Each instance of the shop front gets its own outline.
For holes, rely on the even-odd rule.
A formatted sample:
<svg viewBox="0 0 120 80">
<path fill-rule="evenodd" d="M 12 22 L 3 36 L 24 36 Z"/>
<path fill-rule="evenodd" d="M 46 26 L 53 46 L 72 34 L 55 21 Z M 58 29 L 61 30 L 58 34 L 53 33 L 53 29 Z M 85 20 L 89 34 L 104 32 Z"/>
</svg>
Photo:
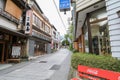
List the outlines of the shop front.
<svg viewBox="0 0 120 80">
<path fill-rule="evenodd" d="M 25 53 L 25 46 L 26 36 L 21 33 L 14 31 L 13 31 L 9 29 L 9 30 L 2 27 L 0 27 L 0 63 L 4 63 L 7 62 L 8 59 L 19 58 L 20 58 L 24 55 L 25 55 L 24 51 Z"/>
<path fill-rule="evenodd" d="M 76 22 L 77 20 L 76 26 L 76 30 L 75 28 L 76 33 L 75 38 L 75 44 L 74 42 L 76 50 L 79 50 L 79 52 L 84 52 L 93 53 L 97 55 L 111 55 L 111 51 L 109 33 L 109 29 L 108 22 L 107 13 L 105 5 L 105 1 L 99 1 L 98 3 L 94 4 L 87 8 L 81 10 L 77 12 L 77 17 Z"/>
<path fill-rule="evenodd" d="M 93 54 L 100 55 L 104 55 L 112 53 L 110 51 L 110 43 L 109 39 L 110 41 L 109 34 L 109 30 L 107 16 L 106 8 L 102 8 L 100 9 L 90 13 L 87 15 L 87 19 L 84 25 L 84 29 L 83 27 L 84 32 L 85 46 L 85 51 L 88 52 L 95 53 Z"/>
<path fill-rule="evenodd" d="M 43 55 L 43 54 L 47 53 L 46 50 L 46 46 L 45 42 L 39 41 L 41 42 L 37 41 L 36 41 L 34 45 L 34 52 L 35 56 Z"/>
<path fill-rule="evenodd" d="M 51 37 L 47 36 L 43 34 L 38 33 L 40 32 L 33 31 L 32 34 L 32 36 L 29 36 L 27 43 L 28 42 L 27 44 L 28 48 L 28 56 L 30 60 L 32 57 L 38 56 L 48 53 L 52 52 L 51 51 L 51 42 L 50 44 L 51 40 Z"/>
</svg>

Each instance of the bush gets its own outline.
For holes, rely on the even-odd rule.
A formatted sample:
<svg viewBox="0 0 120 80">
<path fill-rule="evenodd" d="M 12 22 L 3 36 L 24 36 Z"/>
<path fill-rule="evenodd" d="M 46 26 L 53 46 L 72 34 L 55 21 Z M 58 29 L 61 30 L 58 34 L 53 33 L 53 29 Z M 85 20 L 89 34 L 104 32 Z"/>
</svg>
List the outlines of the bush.
<svg viewBox="0 0 120 80">
<path fill-rule="evenodd" d="M 77 69 L 77 66 L 80 65 L 91 66 L 89 67 L 99 68 L 107 70 L 110 70 L 120 72 L 120 60 L 118 60 L 109 56 L 106 57 L 106 56 L 95 55 L 86 53 L 87 54 L 83 53 L 77 53 L 72 55 L 72 59 L 71 64 L 73 68 Z"/>
<path fill-rule="evenodd" d="M 69 50 L 71 50 L 72 52 L 73 48 L 72 42 L 69 46 Z"/>
</svg>

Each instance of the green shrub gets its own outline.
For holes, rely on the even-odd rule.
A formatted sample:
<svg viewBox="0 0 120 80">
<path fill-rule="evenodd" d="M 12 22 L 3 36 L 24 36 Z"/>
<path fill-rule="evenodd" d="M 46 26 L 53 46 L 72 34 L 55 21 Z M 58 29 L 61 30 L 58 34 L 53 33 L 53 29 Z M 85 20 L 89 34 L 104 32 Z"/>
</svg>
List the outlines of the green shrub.
<svg viewBox="0 0 120 80">
<path fill-rule="evenodd" d="M 120 60 L 118 60 L 109 56 L 103 56 L 91 54 L 85 53 L 87 54 L 81 53 L 76 53 L 72 55 L 72 57 L 71 64 L 73 68 L 77 69 L 77 67 L 79 64 L 82 65 L 88 66 L 96 68 L 101 68 L 102 69 L 115 71 L 120 72 Z"/>
</svg>

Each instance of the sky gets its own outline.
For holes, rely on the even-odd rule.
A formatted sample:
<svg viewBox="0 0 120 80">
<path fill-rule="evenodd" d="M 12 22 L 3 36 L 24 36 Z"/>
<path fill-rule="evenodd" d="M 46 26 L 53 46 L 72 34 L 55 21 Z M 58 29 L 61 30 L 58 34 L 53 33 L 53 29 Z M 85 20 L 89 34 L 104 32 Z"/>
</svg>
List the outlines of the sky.
<svg viewBox="0 0 120 80">
<path fill-rule="evenodd" d="M 49 19 L 50 23 L 54 25 L 58 32 L 60 32 L 60 34 L 62 37 L 65 33 L 66 35 L 66 30 L 67 30 L 69 26 L 68 22 L 68 18 L 72 17 L 71 16 L 71 12 L 69 11 L 66 12 L 66 16 L 64 13 L 65 12 L 60 12 L 59 7 L 59 0 L 41 0 L 36 0 L 36 1 L 40 7 L 47 18 Z M 62 22 L 57 11 L 58 8 L 58 10 L 61 16 L 64 23 L 64 25 Z M 55 1 L 56 5 L 57 5 L 57 10 L 56 8 L 54 2 Z"/>
</svg>

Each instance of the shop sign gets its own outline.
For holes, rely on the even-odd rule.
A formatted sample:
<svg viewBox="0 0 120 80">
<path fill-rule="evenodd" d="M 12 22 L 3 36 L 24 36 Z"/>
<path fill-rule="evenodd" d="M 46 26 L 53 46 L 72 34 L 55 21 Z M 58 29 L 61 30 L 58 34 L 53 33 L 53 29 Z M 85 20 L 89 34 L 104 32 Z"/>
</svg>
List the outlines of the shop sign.
<svg viewBox="0 0 120 80">
<path fill-rule="evenodd" d="M 34 36 L 41 39 L 48 41 L 51 41 L 49 38 L 43 35 L 33 31 L 32 34 L 32 36 Z"/>
<path fill-rule="evenodd" d="M 19 46 L 13 46 L 12 49 L 12 56 L 14 57 L 18 56 L 16 57 L 20 56 L 21 47 Z"/>
<path fill-rule="evenodd" d="M 120 73 L 107 70 L 105 70 L 97 68 L 92 68 L 87 66 L 79 65 L 78 68 L 78 72 L 82 72 L 78 74 L 80 75 L 78 76 L 82 76 L 81 73 L 83 73 L 91 75 L 103 78 L 109 80 L 120 80 Z M 84 77 L 84 76 L 83 75 L 83 77 Z M 89 77 L 88 76 L 88 78 L 89 78 Z M 94 78 L 95 77 L 93 77 L 93 78 Z M 91 76 L 91 77 L 92 77 L 92 76 Z"/>
<path fill-rule="evenodd" d="M 70 0 L 59 0 L 59 5 L 60 11 L 69 10 L 70 10 Z"/>
<path fill-rule="evenodd" d="M 26 17 L 25 26 L 25 34 L 30 34 L 31 32 L 32 24 L 31 20 L 32 22 L 32 10 L 28 10 L 26 13 Z"/>
</svg>

